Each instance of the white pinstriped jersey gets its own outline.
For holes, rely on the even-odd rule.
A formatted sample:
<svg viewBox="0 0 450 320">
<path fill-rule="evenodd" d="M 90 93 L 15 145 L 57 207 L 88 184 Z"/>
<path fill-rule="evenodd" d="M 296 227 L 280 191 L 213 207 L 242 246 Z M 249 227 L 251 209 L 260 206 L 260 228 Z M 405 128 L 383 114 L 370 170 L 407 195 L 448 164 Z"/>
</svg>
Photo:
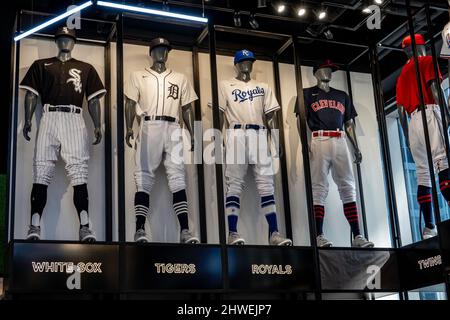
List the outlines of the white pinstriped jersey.
<svg viewBox="0 0 450 320">
<path fill-rule="evenodd" d="M 251 124 L 264 125 L 264 115 L 273 111 L 280 109 L 280 107 L 274 94 L 268 84 L 253 80 L 246 82 L 235 79 L 221 81 L 219 88 L 219 107 L 225 114 L 229 124 Z"/>
<path fill-rule="evenodd" d="M 169 116 L 178 119 L 180 107 L 188 104 L 198 99 L 198 98 L 192 86 L 187 79 L 185 75 L 168 69 L 160 74 L 149 68 L 145 68 L 145 71 L 137 71 L 132 73 L 125 87 L 125 95 L 130 99 L 138 103 L 136 111 L 138 116 L 146 115 L 151 116 Z"/>
</svg>

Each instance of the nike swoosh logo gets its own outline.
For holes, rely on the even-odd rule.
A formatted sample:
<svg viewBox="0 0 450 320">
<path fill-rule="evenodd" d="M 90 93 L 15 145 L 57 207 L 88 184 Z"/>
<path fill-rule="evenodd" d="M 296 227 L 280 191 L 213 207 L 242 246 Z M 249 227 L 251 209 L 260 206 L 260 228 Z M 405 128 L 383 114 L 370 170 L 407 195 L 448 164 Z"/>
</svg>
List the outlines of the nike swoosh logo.
<svg viewBox="0 0 450 320">
<path fill-rule="evenodd" d="M 53 64 L 54 63 L 44 63 L 44 66 L 49 66 Z"/>
</svg>

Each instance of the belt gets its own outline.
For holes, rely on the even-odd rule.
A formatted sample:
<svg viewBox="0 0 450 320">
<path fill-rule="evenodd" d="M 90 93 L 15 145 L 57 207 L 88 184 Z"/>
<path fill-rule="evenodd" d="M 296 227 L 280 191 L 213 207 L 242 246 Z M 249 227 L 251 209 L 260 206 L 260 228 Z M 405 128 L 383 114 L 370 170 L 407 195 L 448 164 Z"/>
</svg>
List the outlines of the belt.
<svg viewBox="0 0 450 320">
<path fill-rule="evenodd" d="M 76 107 L 64 106 L 50 106 L 47 108 L 47 112 L 60 112 L 73 113 L 80 114 L 81 112 L 81 108 Z"/>
<path fill-rule="evenodd" d="M 344 136 L 344 132 L 342 131 L 328 131 L 321 130 L 317 131 L 314 131 L 313 133 L 313 137 L 339 137 L 339 138 Z"/>
<path fill-rule="evenodd" d="M 177 122 L 177 119 L 173 117 L 167 116 L 145 116 L 144 119 L 146 121 L 153 121 L 151 120 L 158 121 L 176 122 Z"/>
<path fill-rule="evenodd" d="M 243 125 L 241 124 L 235 124 L 233 127 L 233 129 L 240 129 L 242 128 L 248 130 L 246 129 L 259 130 L 264 130 L 265 128 L 266 127 L 262 125 L 248 124 Z"/>
</svg>

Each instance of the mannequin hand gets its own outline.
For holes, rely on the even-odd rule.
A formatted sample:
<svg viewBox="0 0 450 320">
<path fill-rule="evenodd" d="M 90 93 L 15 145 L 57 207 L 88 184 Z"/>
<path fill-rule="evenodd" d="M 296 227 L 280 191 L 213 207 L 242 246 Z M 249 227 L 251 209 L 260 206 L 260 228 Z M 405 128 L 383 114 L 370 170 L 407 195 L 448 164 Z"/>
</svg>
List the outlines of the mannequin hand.
<svg viewBox="0 0 450 320">
<path fill-rule="evenodd" d="M 23 128 L 23 135 L 26 140 L 29 141 L 31 140 L 29 136 L 30 130 L 31 132 L 31 128 L 32 126 L 31 121 L 26 121 Z"/>
<path fill-rule="evenodd" d="M 96 145 L 100 143 L 101 142 L 102 136 L 101 128 L 95 128 L 94 130 L 95 142 L 94 140 L 93 145 Z"/>
<path fill-rule="evenodd" d="M 356 150 L 355 153 L 355 159 L 354 163 L 356 164 L 360 164 L 362 161 L 362 155 L 360 151 L 361 150 Z"/>
<path fill-rule="evenodd" d="M 126 134 L 126 143 L 128 147 L 133 148 L 132 143 L 131 145 L 130 139 L 134 139 L 134 133 L 132 129 L 129 129 Z"/>
</svg>

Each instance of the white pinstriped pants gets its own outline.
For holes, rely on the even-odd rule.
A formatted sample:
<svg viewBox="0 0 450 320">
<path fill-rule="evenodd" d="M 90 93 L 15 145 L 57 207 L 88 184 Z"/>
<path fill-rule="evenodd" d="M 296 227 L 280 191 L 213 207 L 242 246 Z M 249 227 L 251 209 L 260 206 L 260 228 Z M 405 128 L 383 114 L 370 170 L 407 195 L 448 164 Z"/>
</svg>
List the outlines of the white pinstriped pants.
<svg viewBox="0 0 450 320">
<path fill-rule="evenodd" d="M 49 185 L 54 175 L 56 162 L 60 153 L 65 163 L 65 168 L 72 186 L 84 184 L 88 182 L 88 171 L 89 149 L 88 137 L 86 128 L 82 113 L 60 112 L 47 112 L 48 106 L 46 105 L 40 122 L 35 149 L 34 163 L 33 167 L 34 183 Z"/>
</svg>

